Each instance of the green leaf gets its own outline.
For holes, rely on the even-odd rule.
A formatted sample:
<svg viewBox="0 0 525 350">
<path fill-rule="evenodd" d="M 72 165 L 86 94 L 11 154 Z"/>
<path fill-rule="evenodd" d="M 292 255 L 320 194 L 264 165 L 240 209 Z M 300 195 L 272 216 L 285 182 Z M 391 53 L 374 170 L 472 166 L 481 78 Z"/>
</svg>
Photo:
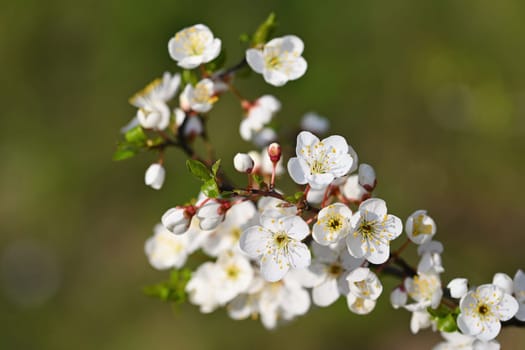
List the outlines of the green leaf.
<svg viewBox="0 0 525 350">
<path fill-rule="evenodd" d="M 458 330 L 456 320 L 452 314 L 448 314 L 447 316 L 437 319 L 437 326 L 440 331 L 447 332 L 453 332 Z"/>
<path fill-rule="evenodd" d="M 253 181 L 261 188 L 266 187 L 266 185 L 264 181 L 263 177 L 257 174 L 253 174 L 252 177 Z"/>
<path fill-rule="evenodd" d="M 213 176 L 216 177 L 221 163 L 221 160 L 220 159 L 218 160 L 213 164 L 212 169 Z"/>
<path fill-rule="evenodd" d="M 201 162 L 197 160 L 190 159 L 186 161 L 186 163 L 187 167 L 192 174 L 196 177 L 202 181 L 207 181 L 212 178 L 212 176 L 208 168 Z"/>
<path fill-rule="evenodd" d="M 113 155 L 113 160 L 116 161 L 124 160 L 132 157 L 139 153 L 140 149 L 139 147 L 126 143 L 122 143 L 117 146 L 117 149 Z"/>
<path fill-rule="evenodd" d="M 303 198 L 304 194 L 304 192 L 299 191 L 290 196 L 285 197 L 285 200 L 291 203 L 297 203 Z"/>
<path fill-rule="evenodd" d="M 210 198 L 216 198 L 219 196 L 220 192 L 217 184 L 214 178 L 210 178 L 209 180 L 205 181 L 201 187 L 201 190 L 204 195 Z"/>
<path fill-rule="evenodd" d="M 128 143 L 139 144 L 143 144 L 147 141 L 147 136 L 141 126 L 137 126 L 125 132 L 125 139 Z"/>
<path fill-rule="evenodd" d="M 191 277 L 192 272 L 188 269 L 183 269 L 181 270 L 176 270 L 172 271 L 171 275 L 169 280 L 161 283 L 149 286 L 144 287 L 143 291 L 146 295 L 157 298 L 163 301 L 179 303 L 186 301 L 186 294 L 185 289 L 186 285 Z"/>
<path fill-rule="evenodd" d="M 252 46 L 262 45 L 266 43 L 273 33 L 277 25 L 276 21 L 276 17 L 275 13 L 271 13 L 262 24 L 258 28 L 255 32 L 252 38 Z"/>
</svg>

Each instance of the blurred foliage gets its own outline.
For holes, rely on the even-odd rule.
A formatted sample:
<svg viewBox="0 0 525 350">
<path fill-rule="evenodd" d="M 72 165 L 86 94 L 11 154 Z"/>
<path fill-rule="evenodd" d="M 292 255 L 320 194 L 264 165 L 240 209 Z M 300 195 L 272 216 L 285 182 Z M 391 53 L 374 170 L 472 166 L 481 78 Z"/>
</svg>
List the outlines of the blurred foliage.
<svg viewBox="0 0 525 350">
<path fill-rule="evenodd" d="M 171 151 L 166 160 L 167 178 L 163 191 L 157 192 L 143 185 L 144 172 L 155 156 L 146 152 L 129 161 L 116 163 L 110 159 L 118 138 L 118 131 L 135 113 L 127 98 L 165 70 L 179 70 L 167 53 L 167 41 L 179 29 L 202 21 L 221 39 L 228 54 L 226 66 L 237 63 L 246 45 L 238 41 L 239 33 L 251 33 L 272 10 L 279 16 L 277 35 L 296 34 L 304 40 L 309 69 L 304 77 L 279 89 L 266 85 L 259 75 L 235 83 L 250 99 L 271 92 L 283 102 L 283 109 L 278 115 L 280 126 L 295 125 L 303 113 L 314 110 L 332 119 L 332 132 L 345 136 L 364 162 L 374 165 L 378 174 L 378 195 L 386 200 L 392 213 L 404 218 L 418 208 L 426 208 L 438 223 L 438 239 L 444 243 L 445 281 L 457 276 L 469 277 L 476 285 L 490 280 L 496 270 L 512 274 L 523 265 L 524 174 L 525 126 L 525 2 L 519 0 L 343 1 L 210 1 L 168 0 L 156 1 L 86 0 L 3 1 L 0 16 L 0 56 L 3 135 L 0 139 L 2 165 L 0 173 L 0 349 L 163 349 L 170 346 L 182 349 L 302 348 L 421 349 L 436 343 L 440 337 L 424 331 L 414 337 L 409 332 L 409 312 L 392 310 L 388 303 L 389 281 L 374 313 L 364 317 L 351 314 L 342 300 L 328 309 L 315 308 L 305 317 L 270 333 L 256 321 L 233 322 L 221 311 L 202 316 L 194 306 L 182 305 L 174 315 L 166 305 L 144 297 L 140 287 L 166 279 L 168 274 L 152 270 L 143 255 L 143 244 L 165 209 L 190 199 L 200 188 L 184 168 L 185 155 Z M 232 155 L 252 148 L 237 140 L 241 111 L 235 99 L 228 96 L 215 106 L 210 118 L 211 141 L 218 147 L 225 171 L 232 172 Z M 56 293 L 45 300 L 14 298 L 12 291 L 32 287 L 37 294 L 42 283 L 26 284 L 38 276 L 39 280 L 58 278 Z M 525 348 L 523 330 L 507 329 L 499 338 L 504 348 Z M 11 247 L 23 239 L 41 247 L 42 255 L 27 254 Z M 42 264 L 42 256 L 52 256 L 57 265 Z M 289 129 L 286 139 L 293 140 L 294 129 Z"/>
</svg>

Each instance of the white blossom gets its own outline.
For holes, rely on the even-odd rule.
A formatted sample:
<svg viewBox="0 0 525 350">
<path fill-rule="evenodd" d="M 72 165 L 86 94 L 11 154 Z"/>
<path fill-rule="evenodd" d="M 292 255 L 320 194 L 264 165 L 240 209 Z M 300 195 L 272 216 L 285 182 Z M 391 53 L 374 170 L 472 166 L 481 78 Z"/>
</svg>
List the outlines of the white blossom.
<svg viewBox="0 0 525 350">
<path fill-rule="evenodd" d="M 404 287 L 408 294 L 414 301 L 413 303 L 405 304 L 403 307 L 410 311 L 423 311 L 430 307 L 435 309 L 439 306 L 443 293 L 441 287 L 441 281 L 438 274 L 431 273 L 425 274 L 421 273 L 415 276 L 404 280 Z"/>
<path fill-rule="evenodd" d="M 271 95 L 264 95 L 254 101 L 248 108 L 246 117 L 241 122 L 239 130 L 242 139 L 246 141 L 254 141 L 255 137 L 268 139 L 267 135 L 258 135 L 263 132 L 268 133 L 264 127 L 272 120 L 274 114 L 281 109 L 281 104 L 278 99 Z M 257 141 L 261 143 L 262 139 Z M 273 138 L 274 134 L 269 137 Z M 266 146 L 268 144 L 260 146 Z"/>
<path fill-rule="evenodd" d="M 304 49 L 304 45 L 301 39 L 293 35 L 289 35 L 282 37 L 273 39 L 266 43 L 262 49 L 254 48 L 246 50 L 246 59 L 250 67 L 256 72 L 263 75 L 266 82 L 275 86 L 281 86 L 290 80 L 295 80 L 301 77 L 306 72 L 307 66 L 307 62 L 301 55 Z"/>
<path fill-rule="evenodd" d="M 408 297 L 408 295 L 404 287 L 395 287 L 397 288 L 393 289 L 390 295 L 390 302 L 394 309 L 397 309 L 402 306 L 406 305 Z"/>
<path fill-rule="evenodd" d="M 159 224 L 154 227 L 154 235 L 146 241 L 144 249 L 150 263 L 155 269 L 162 270 L 173 268 L 179 268 L 183 266 L 191 249 L 191 238 L 187 235 L 175 235 L 169 231 L 163 226 Z"/>
<path fill-rule="evenodd" d="M 254 161 L 248 154 L 244 153 L 237 153 L 234 157 L 233 161 L 235 170 L 242 173 L 251 173 L 254 167 Z"/>
<path fill-rule="evenodd" d="M 157 79 L 150 83 L 142 90 L 134 95 L 129 101 L 134 106 L 139 108 L 136 115 L 136 119 L 141 126 L 147 129 L 163 130 L 169 125 L 171 113 L 167 103 L 176 93 L 179 87 L 181 78 L 179 73 L 172 75 L 166 71 L 161 79 Z"/>
<path fill-rule="evenodd" d="M 181 107 L 186 111 L 191 110 L 200 113 L 205 113 L 211 110 L 214 104 L 218 99 L 216 92 L 214 88 L 214 82 L 207 78 L 200 81 L 194 86 L 190 84 L 186 85 L 179 98 Z"/>
<path fill-rule="evenodd" d="M 321 141 L 314 135 L 307 131 L 303 131 L 297 136 L 296 157 L 291 158 L 288 163 L 288 171 L 292 179 L 299 184 L 304 184 L 308 183 L 312 188 L 317 189 L 323 188 L 330 184 L 335 178 L 343 176 L 349 171 L 354 161 L 348 152 L 349 148 L 347 142 L 343 137 L 336 135 L 326 138 Z"/>
<path fill-rule="evenodd" d="M 357 212 L 355 212 L 351 218 L 352 232 L 346 236 L 346 240 L 349 251 L 351 255 L 358 258 L 364 257 L 370 262 L 374 264 L 381 264 L 387 261 L 389 257 L 390 251 L 389 242 L 401 234 L 402 230 L 402 225 L 400 219 L 393 215 L 387 214 L 387 209 L 386 204 L 383 200 L 376 198 L 372 198 L 361 203 Z"/>
<path fill-rule="evenodd" d="M 381 283 L 377 276 L 368 268 L 359 267 L 348 274 L 347 279 L 349 287 L 349 292 L 347 295 L 347 305 L 352 312 L 359 314 L 368 314 L 374 309 L 376 302 L 382 292 L 383 288 Z"/>
<path fill-rule="evenodd" d="M 219 202 L 213 200 L 209 200 L 197 210 L 196 215 L 200 221 L 200 225 L 201 229 L 206 230 L 211 230 L 215 228 L 224 220 L 225 212 L 223 205 Z"/>
<path fill-rule="evenodd" d="M 492 284 L 493 284 L 501 288 L 504 292 L 508 294 L 512 294 L 513 292 L 513 281 L 511 277 L 504 273 L 496 273 L 493 278 Z"/>
<path fill-rule="evenodd" d="M 434 273 L 438 274 L 444 272 L 444 269 L 442 265 L 441 255 L 443 251 L 443 246 L 441 242 L 435 241 L 428 241 L 420 245 L 419 244 L 417 251 L 421 258 L 418 264 L 417 269 L 418 273 Z"/>
<path fill-rule="evenodd" d="M 524 322 L 525 320 L 525 273 L 520 269 L 515 274 L 513 282 L 514 282 L 513 287 L 514 294 L 519 304 L 519 309 L 515 316 L 517 320 Z"/>
<path fill-rule="evenodd" d="M 462 298 L 468 291 L 468 280 L 465 278 L 454 278 L 448 283 L 447 288 L 449 289 L 451 297 L 458 299 Z"/>
<path fill-rule="evenodd" d="M 518 310 L 518 303 L 514 297 L 504 292 L 504 290 L 493 284 L 484 284 L 469 292 L 460 300 L 460 313 L 457 319 L 457 323 L 459 328 L 463 334 L 474 336 L 483 341 L 488 341 L 493 339 L 499 334 L 501 327 L 500 321 L 506 321 L 512 318 Z"/>
<path fill-rule="evenodd" d="M 187 207 L 175 207 L 167 210 L 163 215 L 161 221 L 164 227 L 174 234 L 181 234 L 185 232 L 188 228 L 190 224 L 191 216 L 191 210 L 189 211 Z"/>
<path fill-rule="evenodd" d="M 329 129 L 330 123 L 328 119 L 317 114 L 318 113 L 310 112 L 302 116 L 300 125 L 302 130 L 308 131 L 313 133 L 319 135 L 325 134 Z"/>
<path fill-rule="evenodd" d="M 458 332 L 441 332 L 442 337 L 447 341 L 442 342 L 433 347 L 433 350 L 500 350 L 500 345 L 497 341 L 493 340 L 488 342 L 484 342 L 479 340 L 474 337 L 467 335 L 462 334 Z"/>
<path fill-rule="evenodd" d="M 416 311 L 412 312 L 412 315 L 410 323 L 410 329 L 413 334 L 415 334 L 419 332 L 419 330 L 427 328 L 431 326 L 432 325 L 432 321 L 429 313 L 425 310 L 423 311 Z"/>
<path fill-rule="evenodd" d="M 312 296 L 314 304 L 324 307 L 330 305 L 338 299 L 340 295 L 347 296 L 350 291 L 349 285 L 347 279 L 349 273 L 359 267 L 365 259 L 357 259 L 350 256 L 343 242 L 341 241 L 332 247 L 320 245 L 314 242 L 312 245 L 314 256 L 312 263 L 308 269 L 313 273 L 313 276 L 307 276 L 312 288 Z"/>
<path fill-rule="evenodd" d="M 340 187 L 342 193 L 344 197 L 345 197 L 352 202 L 359 203 L 369 198 L 370 198 L 370 193 L 362 186 L 359 183 L 358 174 L 348 176 L 346 180 Z"/>
<path fill-rule="evenodd" d="M 318 221 L 314 224 L 312 232 L 313 237 L 316 242 L 322 245 L 326 245 L 335 243 L 346 236 L 350 232 L 351 228 L 350 220 L 352 213 L 350 209 L 345 205 L 341 203 L 334 203 L 323 208 L 318 214 Z"/>
<path fill-rule="evenodd" d="M 294 269 L 308 267 L 311 261 L 311 255 L 307 245 L 300 242 L 310 233 L 309 228 L 303 219 L 297 216 L 276 216 L 265 214 L 261 215 L 260 224 L 244 230 L 240 239 L 240 246 L 242 250 L 260 263 L 262 276 L 268 281 L 273 282 L 280 280 L 287 272 L 290 268 Z"/>
<path fill-rule="evenodd" d="M 203 242 L 202 247 L 205 253 L 211 256 L 217 256 L 222 253 L 231 250 L 240 253 L 239 240 L 243 230 L 257 223 L 258 217 L 255 205 L 249 201 L 245 201 L 234 205 L 226 212 L 224 220 L 213 230 L 209 232 Z"/>
<path fill-rule="evenodd" d="M 174 37 L 168 42 L 168 48 L 171 58 L 178 62 L 179 66 L 186 69 L 193 69 L 201 64 L 209 62 L 216 58 L 219 54 L 221 49 L 221 40 L 217 38 L 214 38 L 213 34 L 209 28 L 202 24 L 198 24 L 184 29 L 176 33 Z"/>
<path fill-rule="evenodd" d="M 161 189 L 165 179 L 165 170 L 163 166 L 158 163 L 154 163 L 150 165 L 146 171 L 145 176 L 145 184 L 157 190 Z"/>
<path fill-rule="evenodd" d="M 436 225 L 433 219 L 429 216 L 425 210 L 418 210 L 411 214 L 408 218 L 405 224 L 405 231 L 409 239 L 416 244 L 422 244 L 430 241 L 436 232 Z"/>
</svg>

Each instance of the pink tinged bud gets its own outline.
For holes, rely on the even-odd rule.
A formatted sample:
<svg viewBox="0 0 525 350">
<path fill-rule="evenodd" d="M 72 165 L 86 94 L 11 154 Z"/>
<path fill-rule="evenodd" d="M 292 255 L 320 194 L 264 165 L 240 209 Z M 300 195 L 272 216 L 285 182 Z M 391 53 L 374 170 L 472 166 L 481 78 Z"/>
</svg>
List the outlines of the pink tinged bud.
<svg viewBox="0 0 525 350">
<path fill-rule="evenodd" d="M 455 278 L 448 283 L 447 287 L 450 291 L 450 295 L 454 298 L 460 299 L 462 297 L 468 292 L 468 280 L 464 278 Z"/>
<path fill-rule="evenodd" d="M 281 146 L 277 143 L 274 142 L 268 146 L 268 154 L 272 163 L 276 164 L 279 161 L 281 157 Z"/>
<path fill-rule="evenodd" d="M 225 211 L 222 204 L 218 202 L 213 201 L 209 201 L 200 208 L 198 210 L 196 214 L 199 220 L 199 225 L 202 230 L 211 230 L 218 226 L 224 219 Z"/>
<path fill-rule="evenodd" d="M 363 187 L 368 191 L 371 192 L 375 188 L 377 181 L 376 182 L 376 177 L 375 170 L 370 165 L 363 163 L 361 165 L 360 163 L 358 174 L 359 184 Z"/>
<path fill-rule="evenodd" d="M 248 174 L 252 172 L 253 169 L 255 164 L 253 159 L 247 154 L 243 153 L 237 153 L 234 157 L 234 168 L 239 172 Z"/>
<path fill-rule="evenodd" d="M 185 232 L 188 228 L 191 219 L 195 212 L 194 207 L 177 207 L 169 209 L 165 212 L 161 219 L 163 225 L 166 229 L 175 234 L 181 234 Z"/>
<path fill-rule="evenodd" d="M 154 189 L 159 190 L 162 186 L 164 182 L 165 178 L 165 170 L 162 165 L 159 164 L 159 163 L 155 163 L 150 165 L 145 174 L 145 184 L 148 186 L 152 187 Z"/>
</svg>

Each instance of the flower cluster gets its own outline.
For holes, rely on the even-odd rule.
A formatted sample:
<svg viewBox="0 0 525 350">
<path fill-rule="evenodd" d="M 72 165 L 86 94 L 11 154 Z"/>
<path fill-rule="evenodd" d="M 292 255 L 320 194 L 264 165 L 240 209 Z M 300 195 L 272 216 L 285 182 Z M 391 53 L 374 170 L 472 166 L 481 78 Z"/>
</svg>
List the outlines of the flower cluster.
<svg viewBox="0 0 525 350">
<path fill-rule="evenodd" d="M 230 68 L 222 68 L 223 51 L 220 41 L 207 26 L 200 24 L 179 31 L 168 43 L 169 55 L 183 70 L 181 74 L 166 73 L 135 95 L 129 102 L 138 109 L 134 118 L 123 130 L 126 139 L 119 146 L 115 159 L 124 159 L 144 150 L 156 152 L 158 159 L 146 170 L 145 183 L 155 189 L 162 188 L 166 174 L 165 153 L 169 147 L 178 148 L 188 156 L 187 166 L 191 174 L 203 182 L 192 201 L 166 210 L 145 245 L 145 252 L 152 266 L 158 270 L 183 269 L 189 258 L 199 262 L 185 283 L 162 285 L 160 296 L 167 301 L 177 288 L 205 314 L 224 306 L 232 319 L 259 318 L 266 328 L 274 328 L 280 323 L 304 314 L 313 306 L 327 307 L 341 297 L 346 298 L 348 310 L 359 315 L 371 313 L 383 291 L 381 278 L 386 275 L 398 277 L 400 283 L 389 293 L 393 308 L 402 308 L 412 313 L 410 328 L 414 333 L 429 327 L 442 332 L 446 341 L 435 348 L 493 348 L 499 346 L 494 339 L 500 332 L 501 324 L 514 318 L 517 322 L 525 322 L 525 275 L 520 269 L 513 280 L 505 274 L 497 274 L 492 283 L 469 288 L 467 279 L 453 279 L 445 289 L 441 280 L 443 244 L 435 240 L 436 223 L 425 210 L 417 210 L 403 222 L 399 217 L 389 213 L 385 200 L 373 196 L 378 182 L 372 165 L 359 162 L 357 154 L 341 135 L 322 136 L 329 130 L 328 120 L 314 113 L 306 113 L 296 138 L 294 154 L 287 154 L 278 142 L 283 138 L 272 122 L 282 103 L 270 94 L 247 100 L 233 84 L 237 71 L 251 68 L 273 86 L 281 86 L 304 75 L 307 68 L 302 40 L 293 34 L 270 39 L 275 17 L 270 16 L 251 37 L 243 59 Z M 229 180 L 208 141 L 206 123 L 215 105 L 224 93 L 231 93 L 239 99 L 239 136 L 257 148 L 237 153 L 231 161 L 233 168 L 247 177 L 246 185 L 236 185 Z M 298 188 L 289 195 L 277 188 L 277 180 L 287 174 Z M 401 256 L 410 245 L 417 247 L 418 262 L 413 266 Z M 198 155 L 192 144 L 198 137 L 205 142 L 209 151 L 206 156 Z M 179 89 L 178 104 L 173 102 Z"/>
</svg>

